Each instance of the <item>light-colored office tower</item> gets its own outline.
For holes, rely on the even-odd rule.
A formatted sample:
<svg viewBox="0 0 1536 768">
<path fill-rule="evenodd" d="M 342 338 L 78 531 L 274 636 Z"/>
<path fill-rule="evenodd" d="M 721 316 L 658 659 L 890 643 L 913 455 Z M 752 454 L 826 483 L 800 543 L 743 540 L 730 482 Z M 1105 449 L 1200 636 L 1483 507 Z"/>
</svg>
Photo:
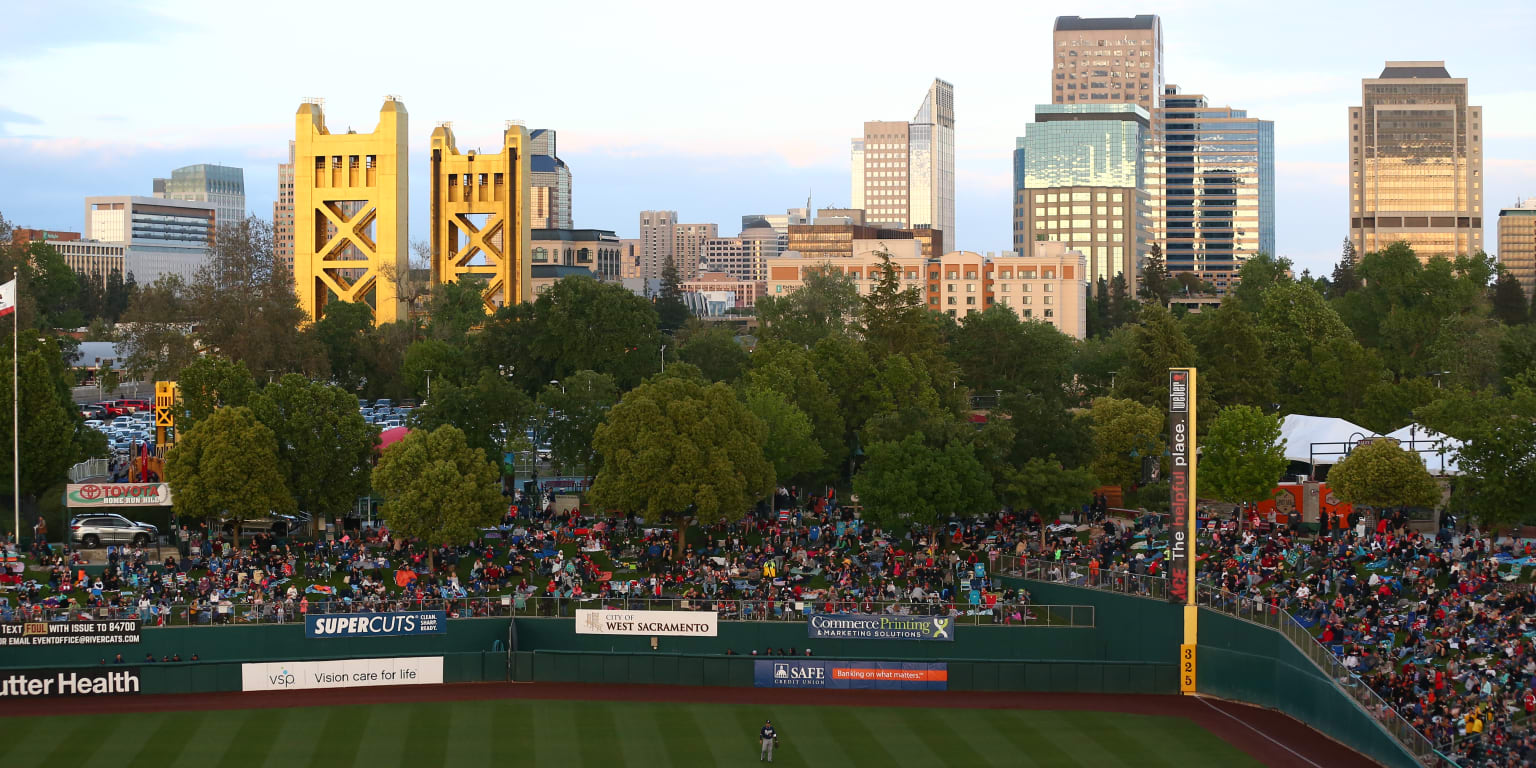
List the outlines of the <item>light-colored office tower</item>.
<svg viewBox="0 0 1536 768">
<path fill-rule="evenodd" d="M 295 146 L 294 141 L 289 141 L 288 162 L 278 165 L 278 193 L 273 205 L 273 244 L 275 260 L 279 268 L 291 277 L 293 268 L 294 248 L 294 168 Z"/>
<path fill-rule="evenodd" d="M 557 155 L 556 131 L 548 129 L 536 129 L 529 132 L 531 221 L 533 229 L 573 229 L 572 202 L 572 182 L 570 170 Z"/>
<path fill-rule="evenodd" d="M 85 198 L 85 236 L 94 241 L 125 245 L 123 269 L 140 284 L 151 283 L 163 275 L 176 274 L 189 282 L 207 262 L 214 239 L 216 212 L 211 204 L 172 199 L 134 196 L 104 196 Z"/>
<path fill-rule="evenodd" d="M 692 280 L 698 275 L 700 262 L 704 259 L 706 241 L 718 238 L 718 226 L 712 223 L 676 224 L 676 232 L 674 238 L 674 255 L 681 280 Z"/>
<path fill-rule="evenodd" d="M 1140 263 L 1150 245 L 1145 178 L 1145 160 L 1150 128 L 1150 113 L 1136 104 L 1095 104 L 1037 105 L 1035 122 L 1027 126 L 1025 136 L 1017 139 L 1014 162 L 1014 250 L 1021 255 L 1031 255 L 1035 241 L 1062 242 L 1087 256 L 1086 282 L 1111 281 L 1122 273 L 1133 296 L 1138 286 Z"/>
<path fill-rule="evenodd" d="M 766 279 L 766 260 L 782 253 L 787 239 L 787 230 L 783 240 L 774 228 L 761 221 L 761 217 L 743 217 L 744 228 L 747 224 L 764 224 L 744 229 L 736 238 L 712 238 L 704 242 L 704 259 L 708 270 L 722 272 L 738 280 L 759 281 Z"/>
<path fill-rule="evenodd" d="M 889 121 L 865 122 L 863 136 L 851 140 L 851 208 L 865 210 L 868 224 L 895 228 L 932 228 L 945 232 L 949 242 L 954 242 L 955 130 L 953 85 L 935 78 L 913 119 L 909 122 Z"/>
<path fill-rule="evenodd" d="M 676 244 L 677 211 L 653 210 L 640 212 L 640 277 L 646 279 L 660 279 L 666 264 L 675 258 Z"/>
<path fill-rule="evenodd" d="M 1501 209 L 1499 216 L 1498 235 L 1498 261 L 1520 282 L 1528 300 L 1536 300 L 1536 198 L 1527 198 L 1513 207 Z"/>
<path fill-rule="evenodd" d="M 1276 254 L 1273 122 L 1249 117 L 1245 110 L 1210 106 L 1205 96 L 1180 93 L 1177 85 L 1169 85 L 1162 95 L 1162 106 L 1153 111 L 1152 135 L 1146 166 L 1146 184 L 1152 242 L 1160 243 L 1169 273 L 1191 272 L 1212 283 L 1222 294 L 1232 285 L 1243 263 L 1260 252 Z"/>
<path fill-rule="evenodd" d="M 15 246 L 26 246 L 32 243 L 43 243 L 52 247 L 72 272 L 79 276 L 96 279 L 105 289 L 110 273 L 117 272 L 126 280 L 126 275 L 123 271 L 126 246 L 121 243 L 107 243 L 81 238 L 81 233 L 27 228 L 13 228 L 10 243 Z"/>
<path fill-rule="evenodd" d="M 643 252 L 642 242 L 641 238 L 625 238 L 619 240 L 620 266 L 620 279 L 639 279 L 642 275 L 641 256 Z"/>
<path fill-rule="evenodd" d="M 210 203 L 216 212 L 218 224 L 233 224 L 246 219 L 246 205 L 243 175 L 243 169 L 210 164 L 198 164 L 175 169 L 169 178 L 157 178 L 153 180 L 154 197 L 158 198 Z"/>
<path fill-rule="evenodd" d="M 1379 77 L 1362 80 L 1362 105 L 1349 107 L 1350 187 L 1349 216 L 1351 239 L 1359 253 L 1375 252 L 1397 241 L 1406 241 L 1423 261 L 1435 255 L 1451 257 L 1482 251 L 1482 108 L 1469 105 L 1467 79 L 1450 77 L 1442 61 L 1388 61 Z"/>
<path fill-rule="evenodd" d="M 1157 99 L 1164 90 L 1161 20 L 1155 15 L 1139 15 L 1132 18 L 1084 18 L 1076 16 L 1057 16 L 1053 32 L 1052 104 L 1092 103 L 1133 103 L 1150 112 L 1158 105 Z"/>
</svg>

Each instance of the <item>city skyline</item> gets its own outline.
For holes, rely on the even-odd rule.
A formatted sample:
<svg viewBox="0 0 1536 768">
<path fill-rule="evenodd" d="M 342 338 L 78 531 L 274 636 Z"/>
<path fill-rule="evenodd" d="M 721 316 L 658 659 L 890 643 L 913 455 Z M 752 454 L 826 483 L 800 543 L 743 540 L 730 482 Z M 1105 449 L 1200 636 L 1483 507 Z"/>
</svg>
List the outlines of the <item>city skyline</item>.
<svg viewBox="0 0 1536 768">
<path fill-rule="evenodd" d="M 248 211 L 267 218 L 277 191 L 277 166 L 286 160 L 294 111 L 303 97 L 322 96 L 334 127 L 370 130 L 384 94 L 398 93 L 414 114 L 410 138 L 412 178 L 427 179 L 428 135 L 437 120 L 453 120 L 464 147 L 496 148 L 504 119 L 518 119 L 560 131 L 560 155 L 578 179 L 574 225 L 634 236 L 638 210 L 675 209 L 682 221 L 719 223 L 725 235 L 742 215 L 802 205 L 809 190 L 817 207 L 849 204 L 847 137 L 863 121 L 905 116 L 916 92 L 936 76 L 954 84 L 961 107 L 956 133 L 956 240 L 949 249 L 1006 251 L 1011 238 L 1011 151 L 1039 103 L 1046 103 L 1055 16 L 1161 16 L 1165 80 L 1274 122 L 1276 151 L 1276 237 L 1278 253 L 1317 273 L 1331 266 L 1347 233 L 1348 108 L 1358 102 L 1361 80 L 1377 75 L 1384 60 L 1443 59 L 1487 116 L 1485 211 L 1494 211 L 1536 194 L 1536 99 L 1524 73 L 1493 47 L 1453 43 L 1481 39 L 1479 22 L 1494 14 L 1505 30 L 1536 27 L 1532 9 L 1515 3 L 1482 3 L 1480 13 L 1434 17 L 1436 22 L 1415 24 L 1415 3 L 1342 8 L 1301 2 L 1284 14 L 1198 3 L 988 7 L 985 25 L 974 12 L 938 17 L 931 31 L 940 39 L 966 39 L 965 55 L 916 55 L 878 62 L 829 42 L 844 34 L 840 24 L 750 16 L 765 37 L 792 40 L 814 52 L 798 85 L 781 60 L 701 66 L 698 51 L 666 42 L 692 36 L 633 8 L 607 6 L 600 36 L 655 40 L 647 67 L 626 68 L 616 55 L 572 66 L 559 77 L 508 82 L 490 99 L 472 81 L 459 85 L 451 72 L 434 73 L 426 54 L 376 58 L 332 51 L 302 62 L 303 42 L 279 43 L 285 17 L 300 13 L 317 24 L 345 25 L 343 11 L 277 4 L 258 18 L 242 19 L 242 37 L 230 39 L 222 13 L 194 14 L 181 2 L 135 8 L 109 4 L 64 20 L 40 7 L 19 9 L 19 22 L 38 33 L 0 53 L 0 75 L 12 86 L 0 106 L 0 177 L 31 180 L 26 192 L 0 196 L 0 212 L 19 226 L 80 230 L 80 201 L 87 195 L 147 194 L 152 179 L 175 167 L 207 162 L 245 168 Z M 239 51 L 246 41 L 262 41 L 215 72 L 184 72 L 197 99 L 147 98 L 139 92 L 81 94 L 59 84 L 194 40 Z M 414 50 L 409 24 L 373 26 L 377 50 Z M 427 186 L 411 185 L 411 239 L 426 240 Z M 553 9 L 537 7 L 517 11 L 534 26 L 561 18 Z M 691 97 L 680 101 L 653 98 L 658 76 Z M 871 21 L 870 34 L 896 34 L 901 14 Z M 512 11 L 490 7 L 464 13 L 489 24 Z M 750 12 L 732 9 L 710 18 L 727 29 Z M 1484 214 L 1484 247 L 1495 249 L 1494 217 Z M 377 18 L 406 18 L 407 7 L 384 7 Z M 825 88 L 835 72 L 845 72 L 852 85 Z M 1328 10 L 1329 24 L 1320 25 L 1307 9 Z M 1243 46 L 1211 46 L 1217 39 L 1244 39 Z M 347 77 L 315 76 L 330 65 Z"/>
</svg>

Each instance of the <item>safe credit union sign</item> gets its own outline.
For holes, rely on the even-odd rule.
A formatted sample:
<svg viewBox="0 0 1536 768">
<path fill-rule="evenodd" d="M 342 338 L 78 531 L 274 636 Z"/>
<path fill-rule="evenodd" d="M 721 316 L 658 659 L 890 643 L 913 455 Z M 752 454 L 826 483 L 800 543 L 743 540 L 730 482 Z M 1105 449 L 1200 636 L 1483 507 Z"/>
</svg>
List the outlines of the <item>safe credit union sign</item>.
<svg viewBox="0 0 1536 768">
<path fill-rule="evenodd" d="M 66 505 L 71 508 L 98 508 L 112 506 L 170 506 L 172 502 L 169 487 L 166 483 L 90 483 L 66 485 Z"/>
</svg>

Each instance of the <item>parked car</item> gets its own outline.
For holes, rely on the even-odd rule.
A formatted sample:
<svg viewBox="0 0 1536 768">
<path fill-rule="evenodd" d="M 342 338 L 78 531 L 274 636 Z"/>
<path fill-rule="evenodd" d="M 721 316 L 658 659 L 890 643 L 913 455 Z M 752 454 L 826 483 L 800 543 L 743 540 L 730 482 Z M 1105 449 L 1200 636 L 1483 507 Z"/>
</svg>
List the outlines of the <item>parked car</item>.
<svg viewBox="0 0 1536 768">
<path fill-rule="evenodd" d="M 377 400 L 375 404 L 375 409 L 383 409 L 387 410 L 393 407 L 393 400 L 385 398 Z"/>
<path fill-rule="evenodd" d="M 148 401 L 140 399 L 120 399 L 113 402 L 128 413 L 133 413 L 141 411 L 149 412 L 152 406 Z"/>
<path fill-rule="evenodd" d="M 93 404 L 96 407 L 100 408 L 104 416 L 113 417 L 126 415 L 130 412 L 127 409 L 109 401 L 104 401 Z"/>
<path fill-rule="evenodd" d="M 285 537 L 293 533 L 301 533 L 307 529 L 308 521 L 303 517 L 274 513 L 266 516 L 246 519 L 238 521 L 241 535 L 249 535 L 259 533 L 269 533 L 278 537 Z M 234 536 L 237 521 L 231 519 L 223 521 L 222 530 L 226 536 Z"/>
<path fill-rule="evenodd" d="M 118 514 L 94 514 L 77 516 L 71 519 L 70 528 L 71 542 L 87 548 L 94 548 L 104 544 L 131 544 L 135 546 L 144 546 L 156 540 L 159 535 L 157 527 L 150 524 L 132 521 Z"/>
<path fill-rule="evenodd" d="M 105 408 L 99 405 L 91 404 L 87 404 L 79 406 L 79 411 L 82 418 L 89 419 L 102 419 L 107 415 Z"/>
</svg>

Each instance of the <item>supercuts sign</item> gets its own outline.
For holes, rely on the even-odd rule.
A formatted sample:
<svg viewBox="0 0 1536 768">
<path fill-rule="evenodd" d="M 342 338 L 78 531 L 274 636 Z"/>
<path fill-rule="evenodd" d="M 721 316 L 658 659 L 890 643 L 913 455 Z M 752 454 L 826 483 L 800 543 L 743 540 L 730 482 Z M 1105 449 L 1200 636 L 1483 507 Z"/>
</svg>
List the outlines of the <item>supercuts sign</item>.
<svg viewBox="0 0 1536 768">
<path fill-rule="evenodd" d="M 1170 513 L 1171 517 L 1169 551 L 1169 600 L 1178 603 L 1186 603 L 1190 594 L 1189 570 L 1194 542 L 1190 530 L 1191 526 L 1193 469 L 1195 461 L 1195 439 L 1192 431 L 1195 391 L 1195 369 L 1176 368 L 1169 371 L 1170 453 Z"/>
</svg>

